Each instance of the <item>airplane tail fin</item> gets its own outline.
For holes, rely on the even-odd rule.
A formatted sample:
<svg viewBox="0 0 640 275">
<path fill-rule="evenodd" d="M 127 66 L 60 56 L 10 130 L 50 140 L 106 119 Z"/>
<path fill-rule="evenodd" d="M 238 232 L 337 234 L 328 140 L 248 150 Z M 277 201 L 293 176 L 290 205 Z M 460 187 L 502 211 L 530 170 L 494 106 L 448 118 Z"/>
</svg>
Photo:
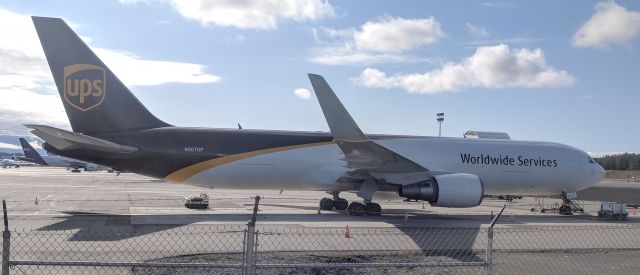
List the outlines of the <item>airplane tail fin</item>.
<svg viewBox="0 0 640 275">
<path fill-rule="evenodd" d="M 47 165 L 47 164 L 38 152 L 23 138 L 19 138 L 24 154 L 24 159 L 28 161 L 36 163 L 42 165 Z"/>
<path fill-rule="evenodd" d="M 74 132 L 86 134 L 97 134 L 171 126 L 160 120 L 148 111 L 129 90 L 61 18 L 32 17 L 32 18 L 54 79 L 71 125 Z"/>
</svg>

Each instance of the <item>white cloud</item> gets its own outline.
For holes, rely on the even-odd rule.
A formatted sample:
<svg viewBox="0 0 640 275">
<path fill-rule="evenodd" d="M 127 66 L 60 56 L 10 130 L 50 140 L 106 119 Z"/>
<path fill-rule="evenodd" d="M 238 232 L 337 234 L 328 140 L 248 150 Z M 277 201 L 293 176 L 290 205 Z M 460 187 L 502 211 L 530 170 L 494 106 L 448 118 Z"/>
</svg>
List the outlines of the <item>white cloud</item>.
<svg viewBox="0 0 640 275">
<path fill-rule="evenodd" d="M 246 36 L 242 35 L 239 34 L 234 36 L 225 38 L 225 41 L 229 43 L 239 43 L 244 41 Z"/>
<path fill-rule="evenodd" d="M 479 27 L 467 22 L 465 25 L 466 25 L 467 30 L 472 36 L 482 38 L 489 36 L 489 34 L 485 27 Z"/>
<path fill-rule="evenodd" d="M 512 3 L 508 2 L 482 2 L 478 4 L 485 7 L 494 8 L 512 8 L 516 6 Z"/>
<path fill-rule="evenodd" d="M 28 134 L 28 130 L 23 124 L 35 123 L 48 125 L 69 130 L 69 124 L 60 99 L 57 93 L 43 93 L 35 92 L 31 90 L 17 87 L 5 88 L 0 86 L 0 134 L 15 135 L 23 135 Z"/>
<path fill-rule="evenodd" d="M 21 146 L 19 146 L 15 144 L 4 143 L 0 142 L 0 149 L 21 149 Z"/>
<path fill-rule="evenodd" d="M 204 72 L 205 66 L 197 64 L 171 61 L 147 60 L 130 53 L 101 48 L 92 47 L 95 52 L 125 84 L 134 85 L 158 85 L 168 83 L 209 83 L 219 81 L 221 77 Z M 0 8 L 0 25 L 12 26 L 11 31 L 0 32 L 0 65 L 0 74 L 24 77 L 30 76 L 50 78 L 50 72 L 30 17 Z M 84 36 L 85 41 L 91 39 Z"/>
<path fill-rule="evenodd" d="M 305 100 L 307 100 L 311 98 L 311 94 L 309 90 L 303 88 L 299 88 L 294 90 L 294 94 L 299 98 Z"/>
<path fill-rule="evenodd" d="M 579 99 L 582 100 L 589 100 L 593 99 L 593 96 L 591 95 L 582 95 L 584 96 L 580 96 Z"/>
<path fill-rule="evenodd" d="M 478 40 L 465 43 L 466 45 L 473 46 L 481 46 L 501 44 L 529 44 L 544 41 L 550 39 L 546 37 L 513 37 L 511 38 L 496 39 L 482 40 Z"/>
<path fill-rule="evenodd" d="M 459 63 L 450 62 L 437 69 L 421 74 L 400 74 L 389 76 L 378 70 L 371 68 L 367 68 L 357 77 L 353 79 L 356 84 L 367 87 L 375 87 L 388 89 L 393 88 L 401 88 L 413 93 L 420 93 L 431 94 L 454 91 L 474 87 L 500 88 L 509 87 L 559 87 L 572 85 L 576 80 L 567 72 L 548 66 L 541 48 L 532 50 L 525 48 L 511 50 L 506 44 L 486 47 L 479 47 L 473 55 Z"/>
<path fill-rule="evenodd" d="M 441 24 L 432 17 L 428 18 L 420 19 L 388 18 L 384 18 L 376 22 L 369 21 L 362 25 L 360 31 L 355 32 L 354 37 L 356 47 L 361 50 L 369 50 L 377 52 L 399 52 L 408 50 L 420 46 L 432 43 L 446 36 L 441 29 Z"/>
<path fill-rule="evenodd" d="M 609 46 L 611 44 L 624 44 L 639 36 L 640 36 L 640 12 L 634 11 L 630 11 L 612 1 L 610 2 L 601 2 L 595 5 L 595 14 L 585 23 L 581 27 L 576 33 L 573 38 L 573 45 L 579 47 L 590 47 L 601 48 Z"/>
<path fill-rule="evenodd" d="M 121 81 L 127 85 L 140 86 L 159 85 L 169 83 L 212 83 L 220 80 L 219 76 L 208 74 L 204 72 L 205 66 L 197 64 L 170 61 L 150 60 L 146 60 L 132 54 L 100 48 L 94 48 L 94 51 L 115 74 L 119 77 Z"/>
<path fill-rule="evenodd" d="M 301 22 L 321 19 L 335 15 L 334 7 L 327 1 L 321 0 L 271 0 L 249 1 L 217 0 L 160 0 L 156 1 L 148 0 L 119 0 L 124 4 L 142 3 L 149 4 L 152 2 L 169 2 L 174 9 L 182 16 L 188 19 L 194 20 L 204 25 L 230 26 L 245 29 L 276 29 L 279 21 L 285 19 Z"/>
<path fill-rule="evenodd" d="M 433 17 L 418 19 L 409 19 L 385 16 L 374 21 L 365 22 L 359 29 L 344 29 L 338 30 L 326 28 L 313 29 L 314 39 L 321 44 L 326 44 L 312 50 L 311 62 L 328 65 L 342 65 L 369 64 L 387 62 L 403 62 L 414 59 L 401 53 L 438 41 L 447 35 L 441 30 L 441 24 Z M 329 42 L 322 41 L 320 34 L 329 38 Z"/>
<path fill-rule="evenodd" d="M 7 50 L 12 50 L 19 51 L 20 53 L 30 57 L 39 57 L 43 55 L 40 42 L 37 37 L 30 17 L 28 16 L 16 13 L 0 8 L 0 24 L 3 26 L 11 26 L 10 28 L 6 27 L 0 34 L 1 48 Z"/>
<path fill-rule="evenodd" d="M 21 124 L 34 123 L 44 124 L 69 129 L 69 125 L 60 99 L 54 83 L 30 17 L 0 8 L 0 26 L 12 26 L 0 32 L 0 77 L 0 134 L 27 134 L 28 130 Z M 149 60 L 130 54 L 112 50 L 92 47 L 96 53 L 121 79 L 127 85 L 158 85 L 168 83 L 209 83 L 219 81 L 219 77 L 205 72 L 205 66 L 197 64 L 169 61 Z"/>
<path fill-rule="evenodd" d="M 318 48 L 313 51 L 310 61 L 316 63 L 326 65 L 360 65 L 365 64 L 365 65 L 378 63 L 395 62 L 407 62 L 412 60 L 407 56 L 393 53 L 385 54 L 378 54 L 360 51 L 345 47 L 326 47 L 324 48 Z"/>
</svg>

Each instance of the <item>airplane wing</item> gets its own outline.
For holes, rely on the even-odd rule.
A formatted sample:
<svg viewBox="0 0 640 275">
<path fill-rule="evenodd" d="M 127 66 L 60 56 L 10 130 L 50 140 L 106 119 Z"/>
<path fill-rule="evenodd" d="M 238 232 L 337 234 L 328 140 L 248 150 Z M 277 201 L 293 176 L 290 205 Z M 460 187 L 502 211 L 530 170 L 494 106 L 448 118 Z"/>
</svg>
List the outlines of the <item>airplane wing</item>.
<svg viewBox="0 0 640 275">
<path fill-rule="evenodd" d="M 31 132 L 55 148 L 62 151 L 82 148 L 83 149 L 112 153 L 131 153 L 137 151 L 137 148 L 129 146 L 122 145 L 101 139 L 60 129 L 43 125 L 24 125 L 33 129 Z"/>
<path fill-rule="evenodd" d="M 57 155 L 52 156 L 55 157 L 59 163 L 60 162 L 66 164 L 66 166 L 77 168 L 84 167 L 86 166 L 86 162 L 81 161 L 65 157 Z M 49 155 L 50 157 L 53 155 Z"/>
<path fill-rule="evenodd" d="M 389 183 L 403 185 L 416 183 L 431 178 L 432 174 L 428 169 L 385 147 L 371 140 L 365 136 L 323 77 L 319 75 L 309 74 L 310 80 L 334 139 L 344 154 L 348 167 L 356 170 L 365 171 L 370 175 L 378 180 L 383 180 Z"/>
</svg>

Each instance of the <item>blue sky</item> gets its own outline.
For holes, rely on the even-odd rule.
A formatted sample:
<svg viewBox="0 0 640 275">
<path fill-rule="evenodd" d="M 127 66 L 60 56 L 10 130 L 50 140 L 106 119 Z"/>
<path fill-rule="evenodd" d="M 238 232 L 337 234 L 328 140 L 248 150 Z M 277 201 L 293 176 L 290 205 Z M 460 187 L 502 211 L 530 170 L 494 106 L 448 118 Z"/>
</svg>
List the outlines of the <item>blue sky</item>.
<svg viewBox="0 0 640 275">
<path fill-rule="evenodd" d="M 313 94 L 305 99 L 305 91 L 294 93 L 296 89 L 312 90 L 305 73 L 323 74 L 364 131 L 370 133 L 437 135 L 436 113 L 445 112 L 443 135 L 458 136 L 470 129 L 507 132 L 515 139 L 555 141 L 572 145 L 591 152 L 640 152 L 638 119 L 640 56 L 640 1 L 367 1 L 273 0 L 243 3 L 239 1 L 128 0 L 124 1 L 0 1 L 0 60 L 3 64 L 0 76 L 0 134 L 27 134 L 21 123 L 43 123 L 61 127 L 69 127 L 62 106 L 49 73 L 33 28 L 25 18 L 29 15 L 61 17 L 71 25 L 153 113 L 169 123 L 181 126 L 234 127 L 238 122 L 247 128 L 294 130 L 329 130 Z"/>
</svg>

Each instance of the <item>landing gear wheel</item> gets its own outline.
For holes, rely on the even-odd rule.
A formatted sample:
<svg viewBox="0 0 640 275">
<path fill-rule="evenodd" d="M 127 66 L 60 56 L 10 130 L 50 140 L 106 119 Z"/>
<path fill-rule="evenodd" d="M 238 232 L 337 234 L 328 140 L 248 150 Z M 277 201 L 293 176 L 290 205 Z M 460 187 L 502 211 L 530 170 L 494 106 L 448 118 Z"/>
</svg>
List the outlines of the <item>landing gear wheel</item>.
<svg viewBox="0 0 640 275">
<path fill-rule="evenodd" d="M 333 200 L 334 202 L 334 206 L 336 210 L 338 210 L 342 211 L 347 209 L 349 205 L 348 201 L 345 199 L 340 198 Z"/>
<path fill-rule="evenodd" d="M 375 203 L 367 203 L 365 206 L 365 211 L 366 215 L 371 216 L 380 216 L 381 214 L 381 207 L 379 204 Z"/>
<path fill-rule="evenodd" d="M 361 203 L 357 202 L 352 202 L 348 207 L 348 211 L 350 215 L 359 216 L 360 216 L 364 215 L 365 207 L 365 205 Z"/>
<path fill-rule="evenodd" d="M 322 198 L 320 202 L 320 209 L 325 210 L 333 210 L 334 206 L 334 202 L 332 199 L 326 198 Z"/>
</svg>

